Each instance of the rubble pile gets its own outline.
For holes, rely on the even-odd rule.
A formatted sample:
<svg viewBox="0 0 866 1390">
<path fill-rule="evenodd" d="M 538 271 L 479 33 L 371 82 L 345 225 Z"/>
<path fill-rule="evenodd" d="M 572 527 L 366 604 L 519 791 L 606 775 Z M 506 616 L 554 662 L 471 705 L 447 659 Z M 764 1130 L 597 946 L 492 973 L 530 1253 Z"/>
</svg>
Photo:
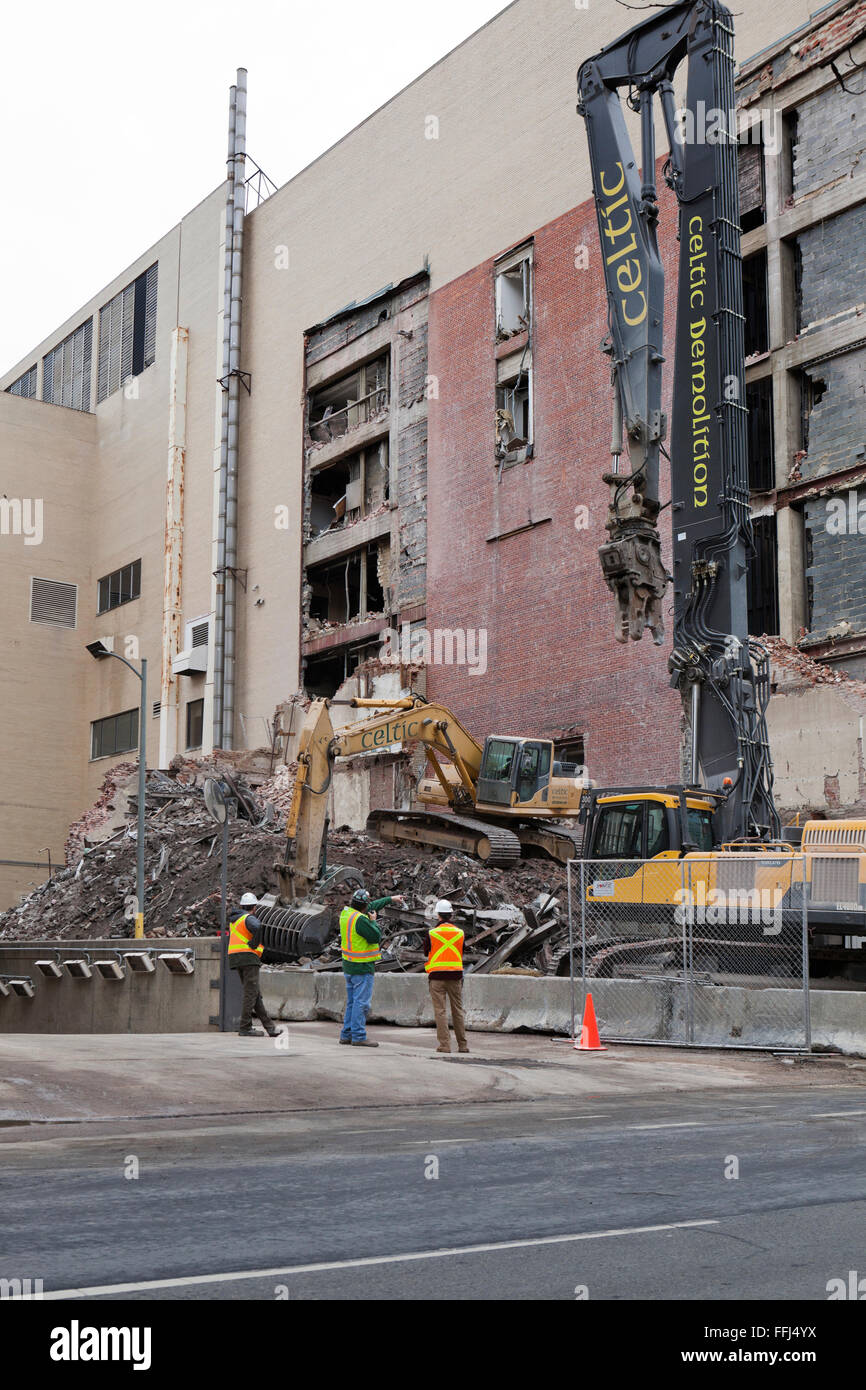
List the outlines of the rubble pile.
<svg viewBox="0 0 866 1390">
<path fill-rule="evenodd" d="M 221 833 L 204 804 L 203 787 L 208 777 L 221 776 L 235 789 L 237 810 L 229 818 L 228 884 L 230 900 L 235 904 L 245 890 L 262 895 L 274 889 L 273 865 L 281 847 L 281 819 L 262 803 L 229 754 L 198 762 L 176 759 L 169 774 L 151 771 L 147 775 L 145 854 L 146 900 L 146 936 L 209 936 L 219 932 Z M 137 849 L 137 766 L 123 763 L 108 773 L 96 803 L 71 829 L 66 848 L 68 866 L 36 889 L 17 906 L 0 915 L 0 941 L 127 937 L 133 934 Z"/>
<path fill-rule="evenodd" d="M 488 973 L 503 970 L 532 974 L 553 974 L 568 969 L 567 872 L 565 866 L 545 858 L 523 859 L 510 869 L 492 868 L 460 852 L 433 852 L 383 844 L 370 837 L 342 830 L 330 836 L 328 862 L 360 869 L 373 898 L 402 894 L 407 905 L 385 907 L 378 916 L 383 932 L 383 961 L 378 969 L 421 973 L 424 968 L 424 933 L 435 921 L 435 903 L 444 898 L 453 904 L 452 920 L 465 931 L 464 958 L 466 972 Z M 336 943 L 311 966 L 319 970 L 341 969 Z M 347 890 L 339 884 L 325 900 L 335 911 L 345 903 Z"/>
<path fill-rule="evenodd" d="M 424 971 L 424 932 L 435 920 L 435 903 L 444 897 L 454 905 L 453 920 L 464 928 L 466 971 L 514 970 L 535 974 L 567 969 L 567 879 L 565 866 L 543 858 L 521 860 L 511 869 L 490 868 L 462 853 L 390 844 L 344 828 L 330 833 L 326 865 L 358 868 L 373 898 L 402 894 L 406 906 L 386 906 L 379 915 L 384 934 L 383 970 Z M 285 822 L 298 765 L 279 766 L 269 778 L 266 756 L 261 770 L 241 775 L 239 759 L 219 753 L 198 763 L 176 758 L 168 772 L 150 771 L 147 776 L 145 855 L 146 891 L 145 930 L 152 937 L 209 937 L 219 931 L 220 909 L 221 828 L 210 818 L 202 791 L 208 777 L 219 777 L 232 793 L 233 807 L 229 820 L 228 889 L 232 908 L 246 890 L 262 898 L 276 890 L 274 866 L 283 853 Z M 0 941 L 54 939 L 123 938 L 133 935 L 136 880 L 137 765 L 120 764 L 108 773 L 95 805 L 72 827 L 67 845 L 67 866 L 0 918 Z M 341 969 L 336 923 L 354 885 L 340 880 L 323 901 L 332 909 L 335 935 L 325 955 L 302 964 L 317 970 Z"/>
<path fill-rule="evenodd" d="M 772 662 L 783 674 L 796 681 L 813 686 L 836 686 L 841 694 L 862 701 L 866 698 L 866 682 L 851 677 L 844 671 L 825 663 L 818 662 L 801 649 L 792 646 L 780 637 L 761 636 L 761 643 L 768 649 Z"/>
</svg>

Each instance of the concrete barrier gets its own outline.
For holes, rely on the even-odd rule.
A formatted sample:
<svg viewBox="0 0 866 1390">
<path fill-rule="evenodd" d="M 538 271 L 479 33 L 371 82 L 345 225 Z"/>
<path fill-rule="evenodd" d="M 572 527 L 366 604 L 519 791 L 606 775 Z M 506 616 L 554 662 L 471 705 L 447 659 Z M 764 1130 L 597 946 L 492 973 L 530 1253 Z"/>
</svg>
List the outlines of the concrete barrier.
<svg viewBox="0 0 866 1390">
<path fill-rule="evenodd" d="M 217 938 L 177 939 L 54 941 L 0 945 L 0 976 L 19 975 L 30 978 L 36 990 L 32 999 L 14 995 L 0 998 L 0 1033 L 187 1033 L 218 1029 L 219 1004 L 219 942 Z M 93 962 L 144 949 L 156 957 L 154 972 L 138 974 L 127 967 L 123 979 L 105 979 L 94 969 L 91 979 L 72 979 L 64 967 L 60 978 L 45 978 L 36 967 L 37 960 L 65 960 L 88 957 Z M 162 954 L 193 950 L 195 968 L 191 974 L 174 974 L 158 959 Z"/>
<path fill-rule="evenodd" d="M 714 1046 L 795 1047 L 801 1044 L 800 1012 L 801 996 L 797 991 L 726 986 L 695 987 L 694 1043 Z M 463 986 L 467 1025 L 473 1031 L 511 1032 L 520 1030 L 568 1036 L 571 1029 L 571 988 L 568 979 L 501 975 L 468 975 Z M 592 994 L 602 1036 L 659 1042 L 684 1042 L 687 1034 L 683 986 L 668 981 L 593 980 Z M 262 994 L 271 1015 L 285 1021 L 342 1020 L 346 991 L 341 972 L 263 969 Z M 811 990 L 810 999 L 813 1044 L 855 1055 L 866 1055 L 866 992 Z M 425 976 L 384 973 L 377 977 L 369 1021 L 408 1027 L 432 1027 L 434 1018 Z M 581 994 L 578 985 L 575 996 L 580 1010 Z"/>
</svg>

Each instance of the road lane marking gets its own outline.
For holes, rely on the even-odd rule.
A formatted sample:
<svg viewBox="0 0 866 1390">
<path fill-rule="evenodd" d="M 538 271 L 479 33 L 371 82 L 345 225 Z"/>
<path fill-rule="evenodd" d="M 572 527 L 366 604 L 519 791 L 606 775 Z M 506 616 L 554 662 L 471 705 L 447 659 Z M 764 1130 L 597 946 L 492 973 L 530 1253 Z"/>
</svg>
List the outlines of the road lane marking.
<svg viewBox="0 0 866 1390">
<path fill-rule="evenodd" d="M 640 1125 L 625 1126 L 627 1130 L 651 1130 L 690 1127 L 703 1127 L 708 1121 L 699 1121 L 694 1122 L 670 1122 Z"/>
<path fill-rule="evenodd" d="M 426 1146 L 459 1143 L 474 1143 L 485 1142 L 485 1140 L 480 1138 L 476 1139 L 456 1138 L 448 1138 L 444 1139 L 432 1139 L 420 1141 L 406 1141 L 407 1145 Z M 505 1136 L 509 1139 L 514 1136 Z M 517 1136 L 521 1138 L 527 1136 Z"/>
<path fill-rule="evenodd" d="M 378 1134 L 404 1132 L 403 1127 L 387 1128 L 383 1129 L 369 1128 L 362 1129 L 326 1132 L 321 1137 L 327 1138 L 348 1135 L 369 1134 L 374 1135 Z"/>
<path fill-rule="evenodd" d="M 548 1123 L 565 1122 L 576 1120 L 603 1118 L 611 1118 L 611 1114 L 577 1114 L 573 1115 L 556 1117 L 550 1117 Z"/>
<path fill-rule="evenodd" d="M 848 1110 L 841 1112 L 826 1112 L 813 1114 L 808 1118 L 846 1118 L 850 1116 L 861 1116 L 866 1115 L 866 1110 Z"/>
<path fill-rule="evenodd" d="M 102 1296 L 164 1288 L 229 1282 L 349 1269 L 516 1249 L 703 1227 L 720 1224 L 717 1219 L 704 1219 L 639 1227 L 615 1229 L 430 1250 L 410 1253 L 244 1271 L 78 1288 L 42 1292 L 41 1299 L 56 1301 L 64 1299 Z"/>
</svg>

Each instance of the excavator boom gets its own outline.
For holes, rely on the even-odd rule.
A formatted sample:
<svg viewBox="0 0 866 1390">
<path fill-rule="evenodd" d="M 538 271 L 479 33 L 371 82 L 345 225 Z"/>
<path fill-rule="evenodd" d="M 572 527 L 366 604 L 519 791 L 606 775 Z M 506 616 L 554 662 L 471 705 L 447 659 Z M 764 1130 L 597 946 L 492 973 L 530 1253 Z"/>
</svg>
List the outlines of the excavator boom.
<svg viewBox="0 0 866 1390">
<path fill-rule="evenodd" d="M 673 685 L 680 690 L 691 732 L 691 783 L 727 793 L 718 813 L 721 839 L 779 835 L 765 717 L 770 685 L 766 652 L 748 635 L 747 562 L 752 547 L 744 395 L 745 374 L 732 15 L 718 0 L 687 0 L 653 15 L 583 64 L 578 75 L 579 111 L 585 117 L 608 301 L 610 334 L 603 347 L 610 357 L 614 395 L 613 470 L 604 476 L 612 491 L 607 526 L 611 540 L 599 550 L 603 573 L 618 602 L 617 638 L 639 640 L 648 626 L 658 644 L 663 640 L 662 604 L 667 583 L 658 528 L 660 459 L 667 427 L 662 407 L 664 273 L 657 242 L 658 204 L 655 176 L 655 101 L 659 103 L 671 148 L 664 174 L 679 203 L 679 274 L 670 459 L 674 602 L 674 646 L 669 665 Z M 641 116 L 640 179 L 622 108 L 623 88 L 628 105 Z M 688 64 L 686 107 L 676 111 L 672 79 L 684 59 Z"/>
</svg>

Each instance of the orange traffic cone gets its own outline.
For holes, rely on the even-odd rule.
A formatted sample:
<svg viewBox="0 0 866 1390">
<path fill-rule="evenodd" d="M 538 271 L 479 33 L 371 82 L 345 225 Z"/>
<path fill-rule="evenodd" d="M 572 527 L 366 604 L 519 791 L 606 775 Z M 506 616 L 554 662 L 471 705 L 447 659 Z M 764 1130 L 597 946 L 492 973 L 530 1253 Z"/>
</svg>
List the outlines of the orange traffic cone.
<svg viewBox="0 0 866 1390">
<path fill-rule="evenodd" d="M 575 1050 L 588 1051 L 603 1051 L 608 1049 L 599 1043 L 600 1041 L 592 996 L 590 992 L 586 998 L 580 1041 L 574 1043 Z"/>
</svg>

